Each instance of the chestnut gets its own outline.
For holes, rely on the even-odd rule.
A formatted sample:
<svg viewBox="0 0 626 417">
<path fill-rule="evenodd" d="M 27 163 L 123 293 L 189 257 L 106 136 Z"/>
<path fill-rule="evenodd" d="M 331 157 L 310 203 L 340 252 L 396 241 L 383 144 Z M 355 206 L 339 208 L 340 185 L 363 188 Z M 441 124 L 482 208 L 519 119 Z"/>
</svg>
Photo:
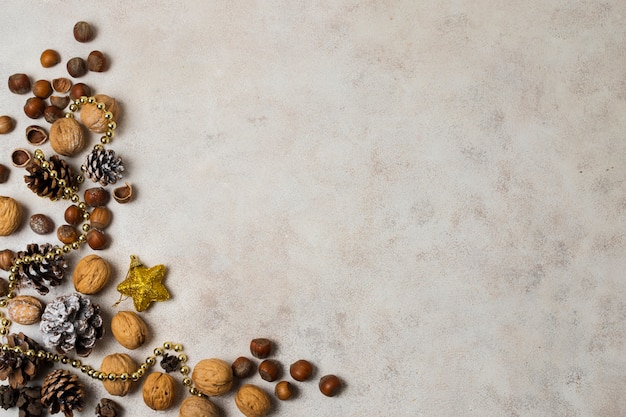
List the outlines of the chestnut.
<svg viewBox="0 0 626 417">
<path fill-rule="evenodd" d="M 272 350 L 272 343 L 269 339 L 265 338 L 256 338 L 251 341 L 250 346 L 250 350 L 252 355 L 257 358 L 262 359 L 267 358 L 271 354 Z"/>
<path fill-rule="evenodd" d="M 31 90 L 31 82 L 29 77 L 25 74 L 21 73 L 17 73 L 10 76 L 8 80 L 8 87 L 11 92 L 17 94 L 25 94 Z"/>
<path fill-rule="evenodd" d="M 76 205 L 70 205 L 65 211 L 64 218 L 67 223 L 72 225 L 76 225 L 82 222 L 83 218 L 83 210 Z"/>
<path fill-rule="evenodd" d="M 94 72 L 104 72 L 107 68 L 107 64 L 108 62 L 106 56 L 100 51 L 95 50 L 89 53 L 87 60 L 87 70 Z"/>
<path fill-rule="evenodd" d="M 52 85 L 49 80 L 42 79 L 35 82 L 32 86 L 32 91 L 35 96 L 44 99 L 48 98 L 53 92 Z"/>
<path fill-rule="evenodd" d="M 61 225 L 57 230 L 57 237 L 62 243 L 66 244 L 70 244 L 78 240 L 79 234 L 78 232 L 73 226 L 65 224 L 67 225 Z"/>
<path fill-rule="evenodd" d="M 48 68 L 52 67 L 60 62 L 61 58 L 58 52 L 52 49 L 47 49 L 42 52 L 40 59 L 40 63 L 44 68 Z"/>
<path fill-rule="evenodd" d="M 95 37 L 95 32 L 92 26 L 87 22 L 83 21 L 79 21 L 74 25 L 73 29 L 73 33 L 74 37 L 77 41 L 82 43 L 91 41 Z"/>
<path fill-rule="evenodd" d="M 44 113 L 46 106 L 46 104 L 44 100 L 38 97 L 30 97 L 26 102 L 24 106 L 24 112 L 29 118 L 36 119 L 40 118 Z"/>
<path fill-rule="evenodd" d="M 299 360 L 290 365 L 290 374 L 295 380 L 300 381 L 304 381 L 310 377 L 313 371 L 313 367 L 312 367 L 311 363 L 306 360 Z"/>
<path fill-rule="evenodd" d="M 88 244 L 93 250 L 97 250 L 104 249 L 108 243 L 108 239 L 106 235 L 101 231 L 97 229 L 92 229 L 87 232 L 86 239 Z"/>
<path fill-rule="evenodd" d="M 270 382 L 277 380 L 281 375 L 281 366 L 279 362 L 273 359 L 266 359 L 259 364 L 258 370 L 259 374 L 263 380 Z"/>
<path fill-rule="evenodd" d="M 322 377 L 319 382 L 319 388 L 322 393 L 323 394 L 329 397 L 332 397 L 338 394 L 341 388 L 342 384 L 340 379 L 336 375 L 330 374 Z"/>
<path fill-rule="evenodd" d="M 66 65 L 67 70 L 69 75 L 75 78 L 81 77 L 86 74 L 87 70 L 87 65 L 84 59 L 80 57 L 74 57 L 69 60 Z"/>
<path fill-rule="evenodd" d="M 251 375 L 254 370 L 254 363 L 248 357 L 241 356 L 236 359 L 232 364 L 233 374 L 238 378 L 245 378 Z"/>
<path fill-rule="evenodd" d="M 69 91 L 70 97 L 72 100 L 76 100 L 83 96 L 87 97 L 91 96 L 91 88 L 87 85 L 83 83 L 76 83 L 71 87 Z"/>
<path fill-rule="evenodd" d="M 84 195 L 84 199 L 87 204 L 92 207 L 96 207 L 103 206 L 107 204 L 110 198 L 110 194 L 107 190 L 102 187 L 93 187 L 85 190 Z"/>
<path fill-rule="evenodd" d="M 95 207 L 91 213 L 89 218 L 91 226 L 97 229 L 104 229 L 110 224 L 112 215 L 110 210 L 102 206 L 98 206 L 100 207 Z"/>
<path fill-rule="evenodd" d="M 49 105 L 45 107 L 43 115 L 45 120 L 49 123 L 51 124 L 55 122 L 57 120 L 64 117 L 65 114 L 62 109 L 52 105 Z"/>
</svg>

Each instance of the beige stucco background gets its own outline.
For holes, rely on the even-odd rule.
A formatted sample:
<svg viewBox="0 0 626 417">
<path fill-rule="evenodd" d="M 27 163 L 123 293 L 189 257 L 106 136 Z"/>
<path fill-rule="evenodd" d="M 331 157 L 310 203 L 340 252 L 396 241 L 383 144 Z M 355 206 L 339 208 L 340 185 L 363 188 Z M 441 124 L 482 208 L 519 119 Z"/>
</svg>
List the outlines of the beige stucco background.
<svg viewBox="0 0 626 417">
<path fill-rule="evenodd" d="M 110 70 L 81 78 L 98 92 L 116 97 L 124 109 L 112 148 L 126 161 L 125 179 L 135 186 L 136 199 L 128 205 L 112 204 L 111 247 L 98 253 L 113 265 L 112 283 L 92 299 L 101 305 L 107 322 L 118 309 L 133 309 L 130 299 L 113 308 L 132 253 L 149 266 L 164 263 L 170 299 L 141 314 L 152 331 L 147 345 L 129 353 L 140 361 L 165 340 L 183 343 L 191 364 L 214 356 L 230 361 L 245 353 L 252 337 L 269 337 L 278 345 L 275 357 L 285 365 L 304 357 L 316 365 L 315 379 L 298 385 L 297 399 L 273 405 L 272 416 L 625 416 L 626 260 L 626 197 L 624 181 L 626 114 L 626 3 L 620 0 L 438 1 L 185 1 L 106 1 L 3 1 L 0 16 L 0 79 L 21 71 L 36 79 L 66 76 L 64 65 L 43 69 L 38 57 L 45 48 L 57 49 L 65 60 L 99 49 L 110 57 Z M 60 226 L 66 204 L 40 200 L 24 186 L 21 170 L 11 167 L 10 151 L 27 145 L 22 131 L 31 123 L 20 110 L 26 97 L 11 94 L 3 81 L 0 92 L 0 114 L 12 115 L 19 124 L 13 133 L 0 137 L 0 162 L 13 168 L 8 182 L 0 186 L 0 194 L 17 198 L 29 214 L 46 213 Z M 148 409 L 137 391 L 118 401 L 127 416 L 178 416 L 177 406 L 163 413 Z M 54 241 L 54 236 L 36 236 L 25 222 L 15 235 L 0 238 L 1 246 L 21 251 L 27 243 Z M 331 372 L 345 380 L 344 390 L 335 398 L 324 398 L 316 388 L 317 378 Z M 125 351 L 108 333 L 85 362 L 97 366 L 105 354 Z M 73 41 L 72 26 L 83 19 L 97 27 L 97 38 L 87 45 Z M 89 398 L 82 415 L 92 415 L 96 400 L 107 394 L 99 384 L 83 377 Z M 215 400 L 226 416 L 238 416 L 233 393 Z M 85 247 L 67 257 L 72 265 L 92 251 Z M 256 376 L 250 381 L 271 392 L 274 386 Z M 41 340 L 37 327 L 14 326 Z M 52 295 L 74 291 L 69 282 Z M 68 160 L 79 167 L 83 156 Z"/>
</svg>

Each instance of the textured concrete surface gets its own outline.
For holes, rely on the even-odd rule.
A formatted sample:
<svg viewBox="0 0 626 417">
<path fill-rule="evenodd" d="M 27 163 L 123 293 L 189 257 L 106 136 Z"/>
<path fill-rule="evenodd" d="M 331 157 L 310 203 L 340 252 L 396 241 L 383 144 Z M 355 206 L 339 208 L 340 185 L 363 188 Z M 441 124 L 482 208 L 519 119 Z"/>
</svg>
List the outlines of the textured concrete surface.
<svg viewBox="0 0 626 417">
<path fill-rule="evenodd" d="M 171 299 L 142 313 L 152 332 L 146 347 L 130 353 L 139 360 L 167 339 L 184 343 L 191 367 L 202 358 L 217 357 L 230 361 L 246 353 L 250 338 L 264 336 L 277 342 L 276 358 L 285 364 L 308 357 L 317 368 L 314 380 L 298 384 L 297 399 L 274 405 L 273 416 L 622 416 L 626 414 L 624 345 L 626 336 L 625 240 L 626 200 L 624 181 L 626 114 L 625 2 L 621 1 L 272 1 L 120 2 L 37 1 L 4 2 L 0 20 L 0 79 L 24 71 L 34 79 L 65 76 L 64 66 L 41 69 L 38 56 L 45 48 L 56 48 L 66 60 L 99 48 L 111 58 L 110 71 L 82 77 L 98 91 L 118 98 L 124 109 L 112 146 L 126 161 L 126 180 L 134 184 L 137 199 L 127 206 L 113 204 L 112 245 L 101 253 L 115 268 L 112 283 L 95 298 L 109 318 L 118 309 L 133 309 L 130 299 L 113 308 L 132 253 L 149 265 L 165 263 Z M 0 162 L 10 166 L 9 152 L 26 144 L 22 131 L 30 123 L 20 111 L 25 97 L 10 94 L 4 85 L 0 97 L 0 113 L 15 116 L 19 127 L 0 141 Z M 21 200 L 28 213 L 45 212 L 60 225 L 65 204 L 42 201 L 23 186 L 21 171 L 15 168 L 0 193 Z M 128 416 L 151 415 L 178 416 L 177 407 L 157 414 L 144 406 L 139 390 L 119 401 Z M 26 224 L 13 236 L 0 238 L 1 246 L 19 250 L 27 243 L 54 240 L 53 236 L 36 236 Z M 315 387 L 318 377 L 335 372 L 346 382 L 340 397 L 323 398 Z M 71 29 L 79 19 L 97 26 L 97 38 L 87 45 L 73 41 Z M 105 354 L 124 350 L 109 335 L 86 361 L 96 366 Z M 84 379 L 90 398 L 82 415 L 90 415 L 96 400 L 106 394 L 99 384 Z M 227 416 L 238 416 L 232 394 L 214 400 Z M 256 376 L 250 380 L 271 392 L 274 386 Z M 67 257 L 73 263 L 91 251 L 84 249 Z M 41 340 L 36 327 L 23 329 Z M 72 291 L 70 283 L 53 294 Z"/>
</svg>

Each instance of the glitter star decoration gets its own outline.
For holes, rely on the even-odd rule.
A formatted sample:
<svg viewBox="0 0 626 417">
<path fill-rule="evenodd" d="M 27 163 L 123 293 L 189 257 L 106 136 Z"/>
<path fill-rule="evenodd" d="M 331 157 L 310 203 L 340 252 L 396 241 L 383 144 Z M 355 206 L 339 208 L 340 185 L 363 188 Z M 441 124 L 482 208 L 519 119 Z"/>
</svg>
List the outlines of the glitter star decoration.
<svg viewBox="0 0 626 417">
<path fill-rule="evenodd" d="M 157 265 L 149 268 L 144 266 L 135 255 L 131 255 L 131 260 L 130 267 L 125 280 L 116 287 L 122 296 L 132 297 L 135 309 L 139 312 L 145 311 L 149 307 L 152 302 L 168 300 L 170 296 L 166 288 L 162 283 L 166 269 L 164 265 Z"/>
</svg>

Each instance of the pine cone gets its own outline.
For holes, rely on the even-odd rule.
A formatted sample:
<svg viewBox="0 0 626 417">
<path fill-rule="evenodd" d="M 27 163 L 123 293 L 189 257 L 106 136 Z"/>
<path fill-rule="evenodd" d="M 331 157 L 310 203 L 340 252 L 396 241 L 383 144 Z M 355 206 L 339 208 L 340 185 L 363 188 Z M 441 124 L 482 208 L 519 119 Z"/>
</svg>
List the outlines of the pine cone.
<svg viewBox="0 0 626 417">
<path fill-rule="evenodd" d="M 51 414 L 55 414 L 62 411 L 66 417 L 73 417 L 73 410 L 81 411 L 84 404 L 84 394 L 83 387 L 79 380 L 77 375 L 63 369 L 57 369 L 48 374 L 45 378 L 41 390 L 41 402 L 48 409 Z"/>
<path fill-rule="evenodd" d="M 15 406 L 19 397 L 19 390 L 15 389 L 10 386 L 0 386 L 0 407 L 6 410 Z"/>
<path fill-rule="evenodd" d="M 8 380 L 10 386 L 14 389 L 25 386 L 25 384 L 35 377 L 40 366 L 42 360 L 36 357 L 30 358 L 25 355 L 10 351 L 0 350 L 0 380 Z M 41 346 L 27 336 L 20 332 L 19 334 L 9 334 L 7 337 L 7 345 L 11 347 L 20 347 L 24 352 L 30 349 L 37 351 L 41 350 Z"/>
<path fill-rule="evenodd" d="M 45 415 L 45 410 L 41 400 L 41 387 L 25 387 L 20 390 L 18 399 L 16 405 L 19 411 L 18 417 L 40 417 Z"/>
<path fill-rule="evenodd" d="M 17 274 L 23 284 L 31 286 L 41 294 L 44 295 L 49 292 L 47 285 L 51 287 L 57 286 L 62 283 L 67 265 L 63 256 L 58 254 L 52 261 L 45 258 L 40 262 L 32 262 L 28 264 L 23 263 L 19 265 Z M 38 245 L 33 243 L 28 245 L 25 251 L 21 251 L 17 253 L 17 258 L 22 258 L 26 256 L 32 257 L 37 254 L 44 255 L 52 251 L 53 247 L 49 244 Z"/>
<path fill-rule="evenodd" d="M 96 415 L 100 417 L 117 417 L 118 413 L 118 406 L 113 400 L 105 398 L 101 398 L 99 405 L 98 403 L 95 410 Z"/>
<path fill-rule="evenodd" d="M 40 324 L 40 329 L 44 336 L 46 346 L 56 349 L 57 353 L 64 354 L 74 349 L 79 356 L 87 356 L 91 353 L 96 341 L 102 337 L 104 333 L 103 320 L 99 313 L 100 309 L 98 305 L 92 303 L 90 299 L 77 293 L 58 297 L 46 306 Z"/>
<path fill-rule="evenodd" d="M 110 184 L 115 184 L 118 180 L 122 178 L 122 173 L 124 170 L 121 157 L 116 156 L 115 151 L 102 149 L 94 149 L 91 153 L 87 155 L 84 165 L 80 168 L 85 172 L 85 176 L 95 182 L 99 183 L 103 186 Z"/>
<path fill-rule="evenodd" d="M 28 187 L 39 196 L 49 198 L 53 200 L 59 199 L 64 197 L 64 188 L 59 186 L 59 180 L 62 179 L 66 181 L 66 187 L 72 187 L 76 186 L 76 178 L 73 174 L 71 167 L 57 155 L 53 155 L 48 161 L 49 169 L 42 168 L 42 161 L 38 159 L 33 159 L 33 163 L 29 164 L 26 168 L 30 175 L 23 176 Z M 57 177 L 53 178 L 50 174 L 49 170 L 53 170 L 57 171 Z"/>
</svg>

